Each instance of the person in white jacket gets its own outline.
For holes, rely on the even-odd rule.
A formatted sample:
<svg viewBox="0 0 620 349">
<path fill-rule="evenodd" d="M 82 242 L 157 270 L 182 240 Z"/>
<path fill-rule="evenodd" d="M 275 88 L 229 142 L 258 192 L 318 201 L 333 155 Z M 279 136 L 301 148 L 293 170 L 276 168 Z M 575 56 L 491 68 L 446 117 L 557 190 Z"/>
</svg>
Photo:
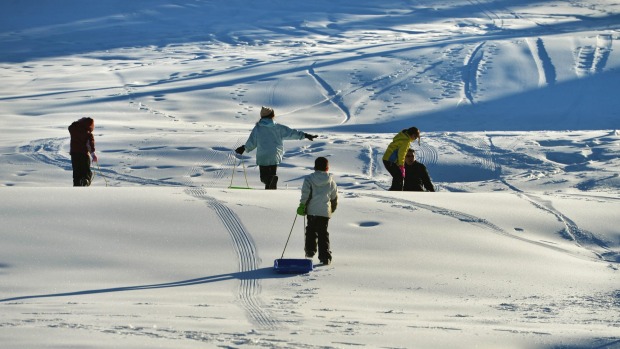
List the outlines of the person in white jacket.
<svg viewBox="0 0 620 349">
<path fill-rule="evenodd" d="M 297 210 L 298 215 L 308 215 L 308 222 L 305 233 L 305 253 L 307 258 L 313 258 L 318 249 L 318 255 L 320 262 L 328 266 L 332 260 L 328 230 L 328 224 L 332 213 L 336 210 L 338 197 L 337 190 L 337 186 L 331 174 L 328 173 L 329 167 L 329 161 L 324 157 L 320 157 L 315 160 L 315 172 L 305 177 L 301 192 L 300 204 Z"/>
<path fill-rule="evenodd" d="M 306 138 L 311 141 L 318 136 L 308 134 L 298 130 L 292 129 L 285 125 L 279 124 L 274 121 L 275 113 L 273 109 L 268 107 L 263 106 L 260 113 L 261 119 L 257 122 L 245 144 L 239 147 L 235 150 L 237 154 L 242 155 L 245 151 L 250 152 L 257 148 L 256 163 L 259 166 L 261 182 L 265 184 L 265 189 L 277 189 L 277 183 L 278 179 L 277 172 L 277 168 L 282 160 L 284 151 L 283 144 L 283 140 L 300 140 Z"/>
</svg>

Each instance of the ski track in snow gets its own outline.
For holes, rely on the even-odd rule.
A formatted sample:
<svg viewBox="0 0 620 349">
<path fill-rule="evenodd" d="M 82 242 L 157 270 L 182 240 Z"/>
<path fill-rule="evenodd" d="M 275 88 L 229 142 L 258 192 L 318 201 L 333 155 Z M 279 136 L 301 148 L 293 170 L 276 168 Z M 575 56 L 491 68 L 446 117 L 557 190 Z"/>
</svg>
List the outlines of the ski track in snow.
<svg viewBox="0 0 620 349">
<path fill-rule="evenodd" d="M 496 159 L 496 154 L 495 145 L 493 144 L 493 140 L 491 136 L 487 136 L 486 141 L 481 138 L 481 149 L 485 149 L 483 153 L 485 161 L 485 167 L 489 170 L 494 173 L 496 178 L 501 178 L 502 170 Z"/>
<path fill-rule="evenodd" d="M 371 179 L 377 174 L 381 153 L 369 143 L 367 143 L 362 149 L 360 156 L 360 159 L 364 165 L 362 171 L 363 175 L 364 175 Z"/>
<path fill-rule="evenodd" d="M 473 50 L 471 54 L 466 57 L 464 66 L 462 69 L 463 93 L 462 101 L 467 101 L 471 104 L 475 103 L 474 97 L 477 91 L 477 78 L 480 66 L 484 53 L 483 47 L 487 42 L 480 42 Z"/>
<path fill-rule="evenodd" d="M 319 76 L 314 69 L 314 64 L 308 68 L 307 72 L 317 83 L 325 91 L 324 95 L 327 101 L 329 101 L 334 105 L 344 114 L 344 118 L 341 124 L 347 123 L 351 118 L 349 109 L 346 105 L 342 100 L 342 97 L 339 92 L 334 90 L 329 83 Z"/>
<path fill-rule="evenodd" d="M 501 173 L 501 167 L 496 161 L 494 153 L 494 148 L 491 137 L 487 137 L 487 139 L 476 137 L 469 137 L 464 135 L 454 136 L 445 138 L 447 141 L 455 145 L 460 153 L 465 154 L 469 154 L 478 159 L 473 162 L 474 164 L 478 164 L 481 168 L 489 171 L 493 174 L 493 178 L 499 180 Z"/>
<path fill-rule="evenodd" d="M 168 181 L 155 180 L 121 174 L 109 169 L 95 170 L 95 176 L 102 173 L 109 179 L 124 182 L 158 186 L 164 185 L 189 187 L 186 191 L 189 195 L 205 201 L 209 207 L 215 211 L 229 233 L 238 258 L 239 272 L 257 270 L 260 263 L 256 247 L 250 235 L 237 215 L 225 205 L 207 194 L 205 190 L 193 186 L 192 177 L 203 169 L 203 164 L 220 155 L 216 150 L 208 151 L 205 160 L 191 167 L 183 183 Z M 260 280 L 241 278 L 238 297 L 243 307 L 247 312 L 251 321 L 262 328 L 270 329 L 278 327 L 278 321 L 273 318 L 264 310 L 260 297 Z M 61 150 L 69 138 L 47 138 L 49 139 L 34 140 L 28 145 L 19 147 L 18 152 L 36 161 L 71 171 L 71 160 L 61 155 Z M 212 181 L 221 181 L 225 175 L 223 170 L 217 170 Z M 237 161 L 233 156 L 229 155 L 228 160 Z M 142 289 L 147 287 L 132 287 L 126 289 Z M 99 290 L 102 292 L 111 290 Z"/>
<path fill-rule="evenodd" d="M 62 137 L 60 138 L 50 138 L 35 140 L 31 141 L 28 145 L 18 147 L 17 152 L 26 156 L 38 162 L 57 167 L 59 167 L 67 171 L 72 171 L 71 158 L 60 156 L 60 151 L 65 145 L 69 141 L 69 137 Z"/>
<path fill-rule="evenodd" d="M 569 254 L 577 258 L 584 258 L 584 255 L 575 253 L 554 245 L 546 241 L 536 241 L 508 233 L 507 231 L 483 218 L 472 215 L 466 213 L 437 206 L 419 203 L 411 200 L 401 199 L 375 194 L 360 194 L 363 196 L 374 198 L 386 203 L 392 203 L 397 202 L 427 210 L 433 213 L 453 218 L 463 222 L 477 226 L 495 233 L 538 246 Z M 542 204 L 539 199 L 533 196 L 517 194 L 526 199 L 538 208 L 550 213 L 560 220 L 566 227 L 566 231 L 569 237 L 568 240 L 576 242 L 578 246 L 595 255 L 597 258 L 589 257 L 589 259 L 600 260 L 611 262 L 618 262 L 620 256 L 616 253 L 608 249 L 606 245 L 592 234 L 581 229 L 574 222 L 554 208 L 550 203 Z M 606 250 L 602 254 L 592 248 L 593 244 L 596 248 Z"/>
<path fill-rule="evenodd" d="M 205 153 L 205 155 L 201 161 L 192 165 L 184 176 L 183 184 L 190 187 L 197 186 L 196 182 L 200 179 L 204 179 L 204 183 L 200 184 L 207 187 L 224 187 L 224 183 L 237 164 L 238 160 L 234 153 L 228 149 L 208 149 Z M 242 143 L 238 142 L 233 147 L 233 149 L 239 146 Z M 219 166 L 213 166 L 214 163 L 219 163 Z"/>
<path fill-rule="evenodd" d="M 491 28 L 496 29 L 502 29 L 504 26 L 504 22 L 502 17 L 500 16 L 493 10 L 483 2 L 476 0 L 469 0 L 468 2 L 474 6 L 479 8 L 481 13 L 483 13 L 491 22 Z"/>
<path fill-rule="evenodd" d="M 532 194 L 520 193 L 520 196 L 531 203 L 535 207 L 551 214 L 565 226 L 561 233 L 562 237 L 570 241 L 574 241 L 579 246 L 590 251 L 597 256 L 600 260 L 617 263 L 620 262 L 620 254 L 610 250 L 605 242 L 597 237 L 592 233 L 579 227 L 574 221 L 555 208 L 551 202 L 542 199 Z"/>
<path fill-rule="evenodd" d="M 606 65 L 611 53 L 612 43 L 612 34 L 599 34 L 596 39 L 596 46 L 589 45 L 580 47 L 577 50 L 577 63 L 575 69 L 578 76 L 581 77 L 602 72 Z"/>
<path fill-rule="evenodd" d="M 537 68 L 539 78 L 538 85 L 540 87 L 542 87 L 555 84 L 557 75 L 555 67 L 545 47 L 544 42 L 541 38 L 538 38 L 534 44 L 531 38 L 527 38 L 526 42 L 529 48 Z"/>
<path fill-rule="evenodd" d="M 244 226 L 239 217 L 229 208 L 218 200 L 208 195 L 204 189 L 195 187 L 186 189 L 186 193 L 205 202 L 218 216 L 231 237 L 238 261 L 239 272 L 245 272 L 257 270 L 260 264 L 260 260 L 256 246 L 250 234 Z M 265 310 L 260 297 L 260 291 L 261 289 L 260 280 L 252 278 L 241 278 L 238 293 L 239 301 L 248 314 L 250 321 L 264 329 L 274 329 L 278 327 L 279 323 L 270 313 Z"/>
<path fill-rule="evenodd" d="M 261 261 L 255 244 L 250 234 L 244 226 L 239 217 L 227 206 L 215 198 L 209 195 L 205 189 L 195 186 L 193 180 L 200 171 L 204 168 L 204 164 L 217 157 L 219 152 L 213 150 L 208 152 L 206 158 L 200 163 L 193 166 L 185 177 L 185 183 L 187 187 L 186 193 L 205 202 L 218 216 L 229 234 L 238 260 L 238 271 L 242 273 L 259 269 Z M 260 279 L 250 278 L 241 278 L 238 290 L 238 299 L 248 316 L 251 322 L 264 329 L 275 329 L 279 327 L 279 322 L 266 310 L 260 298 L 261 284 Z M 210 183 L 220 182 L 225 176 L 224 170 L 225 165 L 222 165 Z M 226 165 L 233 166 L 237 159 L 232 151 L 227 153 Z M 242 142 L 238 141 L 235 147 Z"/>
<path fill-rule="evenodd" d="M 416 151 L 416 160 L 426 165 L 428 167 L 437 164 L 439 159 L 439 154 L 436 148 L 427 142 L 421 142 L 421 143 Z"/>
<path fill-rule="evenodd" d="M 260 262 L 255 245 L 250 235 L 234 212 L 213 197 L 208 196 L 203 189 L 191 187 L 186 190 L 189 195 L 205 201 L 209 207 L 215 211 L 230 235 L 239 261 L 239 272 L 245 272 L 258 269 Z M 260 280 L 241 278 L 238 297 L 242 305 L 249 315 L 250 320 L 262 328 L 273 328 L 277 327 L 278 322 L 274 319 L 264 310 L 259 297 L 260 291 Z M 61 149 L 69 138 L 51 138 L 32 141 L 29 145 L 18 148 L 19 152 L 37 161 L 50 165 L 60 167 L 68 171 L 72 170 L 70 160 L 60 155 Z M 191 167 L 184 183 L 165 181 L 165 182 L 120 174 L 110 169 L 101 169 L 105 176 L 114 180 L 149 185 L 187 186 L 191 185 L 192 174 L 196 173 L 202 168 L 201 164 Z M 223 178 L 222 171 L 217 171 L 216 179 Z M 209 161 L 209 155 L 214 156 L 215 151 L 209 152 L 205 161 Z M 142 289 L 147 287 L 131 287 L 126 290 Z M 98 290 L 102 292 L 113 290 Z"/>
<path fill-rule="evenodd" d="M 420 203 L 410 200 L 393 198 L 377 194 L 360 194 L 363 196 L 369 197 L 381 200 L 388 203 L 394 202 L 398 202 L 420 208 L 430 211 L 434 213 L 454 218 L 460 221 L 475 225 L 483 228 L 487 230 L 490 230 L 503 235 L 512 236 L 498 226 L 482 218 L 471 215 L 465 213 L 436 206 Z"/>
</svg>

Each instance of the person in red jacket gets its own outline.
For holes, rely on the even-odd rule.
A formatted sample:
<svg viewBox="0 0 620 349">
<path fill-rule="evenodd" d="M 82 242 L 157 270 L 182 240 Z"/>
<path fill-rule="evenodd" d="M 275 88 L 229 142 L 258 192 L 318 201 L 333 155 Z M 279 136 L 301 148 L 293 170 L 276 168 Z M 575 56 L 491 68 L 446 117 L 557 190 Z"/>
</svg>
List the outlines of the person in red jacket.
<svg viewBox="0 0 620 349">
<path fill-rule="evenodd" d="M 73 173 L 73 186 L 90 186 L 93 175 L 90 166 L 91 160 L 97 163 L 98 159 L 95 153 L 95 141 L 92 133 L 95 127 L 93 118 L 88 117 L 84 117 L 72 123 L 68 128 L 71 137 L 70 146 L 70 151 Z"/>
</svg>

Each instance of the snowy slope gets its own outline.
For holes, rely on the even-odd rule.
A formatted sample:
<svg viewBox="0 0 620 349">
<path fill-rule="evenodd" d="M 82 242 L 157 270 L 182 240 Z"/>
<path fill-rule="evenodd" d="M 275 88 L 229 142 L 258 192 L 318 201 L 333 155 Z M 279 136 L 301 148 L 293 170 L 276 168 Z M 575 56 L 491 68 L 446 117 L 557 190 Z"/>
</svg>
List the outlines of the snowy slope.
<svg viewBox="0 0 620 349">
<path fill-rule="evenodd" d="M 0 342 L 3 348 L 169 348 L 218 347 L 251 348 L 455 348 L 614 348 L 620 345 L 619 325 L 620 195 L 619 67 L 620 3 L 600 0 L 578 1 L 336 1 L 80 0 L 46 1 L 0 1 L 0 240 Z M 329 225 L 335 263 L 304 275 L 273 274 L 272 261 L 280 256 L 294 220 L 302 177 L 310 173 L 316 156 L 327 156 L 340 190 L 340 204 Z M 278 122 L 321 136 L 314 141 L 286 141 L 278 191 L 265 192 L 260 182 L 253 152 L 236 159 L 231 151 L 245 142 L 263 104 L 274 107 Z M 412 125 L 422 129 L 421 143 L 413 143 L 419 160 L 428 167 L 438 193 L 396 193 L 385 191 L 391 179 L 380 161 L 386 146 L 397 132 Z M 94 117 L 99 163 L 92 188 L 72 189 L 67 125 L 83 116 Z M 303 217 L 297 217 L 285 257 L 302 258 Z M 227 189 L 247 184 L 254 190 Z"/>
</svg>

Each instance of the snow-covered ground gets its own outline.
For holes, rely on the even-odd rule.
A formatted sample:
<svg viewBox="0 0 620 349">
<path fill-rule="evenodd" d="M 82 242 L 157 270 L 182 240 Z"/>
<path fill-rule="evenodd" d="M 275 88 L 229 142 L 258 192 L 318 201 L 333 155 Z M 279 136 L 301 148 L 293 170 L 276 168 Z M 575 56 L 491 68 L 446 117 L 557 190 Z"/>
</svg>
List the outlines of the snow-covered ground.
<svg viewBox="0 0 620 349">
<path fill-rule="evenodd" d="M 620 3 L 613 1 L 328 1 L 70 0 L 46 2 L 23 0 L 0 2 L 0 331 L 1 348 L 175 348 L 206 347 L 251 348 L 498 348 L 620 348 L 620 100 L 617 96 L 620 85 Z M 272 271 L 273 260 L 279 258 L 293 226 L 285 257 L 302 258 L 303 217 L 295 217 L 302 182 L 317 156 L 327 156 L 340 190 L 340 204 L 330 223 L 334 262 L 304 275 L 279 275 Z M 288 140 L 277 191 L 262 191 L 252 152 L 237 160 L 231 150 L 244 143 L 263 104 L 274 107 L 279 122 L 321 136 L 313 142 Z M 397 193 L 385 191 L 391 180 L 380 161 L 386 146 L 397 132 L 412 125 L 422 129 L 422 141 L 413 145 L 439 191 L 435 193 Z M 83 116 L 93 116 L 100 164 L 92 188 L 72 188 L 67 125 Z M 251 191 L 227 188 L 245 185 L 244 166 Z"/>
</svg>

